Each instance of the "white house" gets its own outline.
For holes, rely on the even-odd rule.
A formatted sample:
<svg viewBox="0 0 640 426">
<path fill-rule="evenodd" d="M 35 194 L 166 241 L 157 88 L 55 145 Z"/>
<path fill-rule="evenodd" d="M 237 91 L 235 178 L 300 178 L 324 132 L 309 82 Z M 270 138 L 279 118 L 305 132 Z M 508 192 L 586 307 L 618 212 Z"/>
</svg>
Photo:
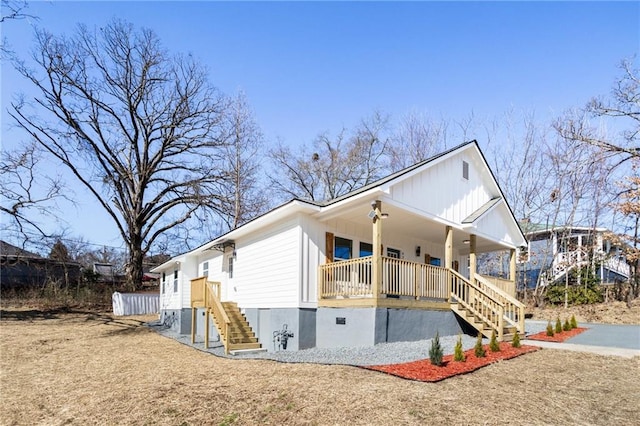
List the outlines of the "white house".
<svg viewBox="0 0 640 426">
<path fill-rule="evenodd" d="M 563 281 L 567 274 L 578 268 L 593 267 L 595 276 L 604 284 L 611 284 L 629 281 L 631 268 L 624 254 L 624 248 L 614 242 L 607 236 L 610 232 L 606 228 L 598 227 L 561 226 L 548 226 L 525 222 L 521 226 L 526 229 L 526 236 L 529 241 L 529 255 L 522 267 L 523 272 L 522 277 L 528 287 L 532 287 L 536 285 L 548 285 L 557 281 Z"/>
<path fill-rule="evenodd" d="M 515 251 L 527 243 L 476 141 L 461 145 L 336 199 L 321 204 L 294 199 L 190 252 L 177 256 L 153 270 L 161 274 L 161 314 L 164 321 L 182 333 L 204 336 L 207 346 L 209 338 L 220 338 L 228 350 L 254 347 L 256 342 L 269 350 L 288 349 L 369 345 L 384 342 L 421 339 L 475 329 L 488 336 L 494 329 L 501 340 L 524 331 L 524 308 L 515 298 Z M 509 281 L 476 274 L 476 254 L 509 249 L 511 256 Z"/>
</svg>

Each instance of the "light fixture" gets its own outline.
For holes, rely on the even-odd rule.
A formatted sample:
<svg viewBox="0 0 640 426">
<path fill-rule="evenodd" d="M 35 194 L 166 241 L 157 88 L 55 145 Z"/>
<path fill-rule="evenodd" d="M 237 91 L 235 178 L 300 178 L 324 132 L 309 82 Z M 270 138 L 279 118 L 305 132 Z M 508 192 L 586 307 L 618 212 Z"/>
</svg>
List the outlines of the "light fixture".
<svg viewBox="0 0 640 426">
<path fill-rule="evenodd" d="M 466 239 L 462 241 L 464 242 L 462 243 L 466 244 L 470 244 L 470 240 L 468 239 Z"/>
<path fill-rule="evenodd" d="M 421 253 L 421 246 L 416 246 L 415 253 L 416 257 L 420 257 Z"/>
<path fill-rule="evenodd" d="M 389 214 L 387 213 L 381 213 L 381 218 L 383 219 L 387 219 L 389 216 Z"/>
</svg>

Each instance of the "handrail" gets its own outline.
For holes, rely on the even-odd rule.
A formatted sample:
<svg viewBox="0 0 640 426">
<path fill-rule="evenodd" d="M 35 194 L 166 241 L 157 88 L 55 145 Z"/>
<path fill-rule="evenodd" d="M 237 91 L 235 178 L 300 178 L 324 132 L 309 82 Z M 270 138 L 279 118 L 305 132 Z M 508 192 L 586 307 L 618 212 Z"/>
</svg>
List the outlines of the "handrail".
<svg viewBox="0 0 640 426">
<path fill-rule="evenodd" d="M 454 299 L 466 309 L 472 312 L 497 332 L 498 341 L 502 341 L 504 330 L 504 317 L 505 303 L 493 294 L 488 293 L 482 288 L 450 268 L 449 270 L 452 285 L 451 292 L 452 301 Z"/>
<path fill-rule="evenodd" d="M 482 275 L 475 273 L 475 279 L 484 285 L 478 287 L 485 287 L 491 291 L 497 294 L 505 299 L 509 302 L 524 307 L 524 304 L 516 299 L 516 298 L 512 296 L 489 281 Z"/>
<path fill-rule="evenodd" d="M 487 293 L 491 292 L 499 296 L 504 300 L 505 310 L 504 314 L 505 316 L 505 320 L 513 326 L 515 326 L 518 332 L 524 332 L 524 311 L 525 305 L 487 280 L 481 275 L 476 273 L 475 278 L 481 288 Z"/>
<path fill-rule="evenodd" d="M 210 309 L 216 321 L 221 340 L 224 346 L 226 355 L 229 351 L 229 330 L 231 322 L 220 300 L 220 282 L 215 282 L 207 281 L 205 287 L 205 306 L 208 310 Z M 208 347 L 208 317 L 206 320 L 205 347 Z"/>
<path fill-rule="evenodd" d="M 514 281 L 507 279 L 489 275 L 480 274 L 483 278 L 487 280 L 495 286 L 502 290 L 513 297 L 515 296 L 516 292 L 516 286 Z"/>
</svg>

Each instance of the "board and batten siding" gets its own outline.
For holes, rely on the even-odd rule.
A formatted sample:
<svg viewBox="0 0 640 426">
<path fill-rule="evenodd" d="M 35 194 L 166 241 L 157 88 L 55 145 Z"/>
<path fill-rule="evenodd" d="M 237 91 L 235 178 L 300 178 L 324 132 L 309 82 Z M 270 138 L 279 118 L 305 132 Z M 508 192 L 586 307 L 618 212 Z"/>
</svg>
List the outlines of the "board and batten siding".
<svg viewBox="0 0 640 426">
<path fill-rule="evenodd" d="M 234 300 L 243 308 L 277 308 L 298 307 L 299 303 L 301 259 L 301 229 L 297 218 L 291 218 L 252 235 L 236 240 L 236 257 L 234 261 L 234 271 L 233 278 L 227 277 L 226 283 L 227 289 L 226 295 L 229 300 Z"/>
<path fill-rule="evenodd" d="M 482 175 L 479 161 L 475 155 L 460 154 L 444 160 L 391 187 L 391 196 L 396 202 L 455 223 L 459 223 L 495 196 L 500 195 L 488 193 L 486 177 Z M 463 178 L 463 160 L 469 164 L 469 179 Z"/>
<path fill-rule="evenodd" d="M 512 236 L 517 234 L 518 232 L 510 218 L 507 206 L 504 203 L 495 207 L 490 213 L 485 215 L 478 219 L 476 224 L 477 234 L 485 237 L 494 239 L 509 245 L 517 245 Z"/>
</svg>

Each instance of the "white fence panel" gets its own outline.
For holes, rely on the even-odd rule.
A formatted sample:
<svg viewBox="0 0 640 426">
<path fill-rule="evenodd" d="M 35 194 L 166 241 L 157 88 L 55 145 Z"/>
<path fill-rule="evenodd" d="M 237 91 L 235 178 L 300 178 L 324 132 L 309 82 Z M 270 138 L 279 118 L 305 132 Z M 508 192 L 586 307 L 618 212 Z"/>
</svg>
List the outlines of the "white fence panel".
<svg viewBox="0 0 640 426">
<path fill-rule="evenodd" d="M 112 296 L 113 309 L 114 315 L 118 316 L 152 314 L 159 313 L 159 294 L 132 294 L 115 292 Z"/>
</svg>

